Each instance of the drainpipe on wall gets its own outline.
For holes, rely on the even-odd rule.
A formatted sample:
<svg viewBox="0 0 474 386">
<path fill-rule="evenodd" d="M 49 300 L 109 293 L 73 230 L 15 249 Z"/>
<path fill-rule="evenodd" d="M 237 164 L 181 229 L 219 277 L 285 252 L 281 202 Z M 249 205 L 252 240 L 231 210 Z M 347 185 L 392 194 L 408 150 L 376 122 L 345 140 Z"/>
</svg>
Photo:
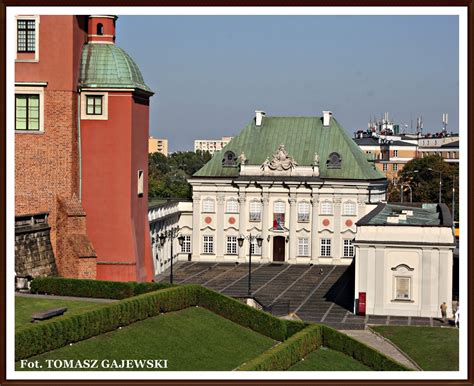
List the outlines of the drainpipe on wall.
<svg viewBox="0 0 474 386">
<path fill-rule="evenodd" d="M 82 202 L 82 158 L 81 137 L 81 99 L 80 88 L 78 91 L 78 95 L 77 102 L 78 100 L 77 116 L 78 138 L 78 158 L 79 176 L 78 197 L 79 201 Z"/>
</svg>

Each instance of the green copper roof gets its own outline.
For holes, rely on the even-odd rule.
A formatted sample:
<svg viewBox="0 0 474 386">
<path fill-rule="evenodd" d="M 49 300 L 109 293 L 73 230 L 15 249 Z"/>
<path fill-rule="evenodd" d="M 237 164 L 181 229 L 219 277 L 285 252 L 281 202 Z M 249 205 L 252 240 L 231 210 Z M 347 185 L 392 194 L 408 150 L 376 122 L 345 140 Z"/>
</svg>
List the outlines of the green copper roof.
<svg viewBox="0 0 474 386">
<path fill-rule="evenodd" d="M 79 84 L 81 87 L 102 88 L 131 88 L 143 90 L 152 93 L 151 89 L 145 84 L 141 73 L 137 65 L 129 55 L 122 49 L 112 44 L 102 44 L 95 43 L 84 45 L 82 52 Z"/>
<path fill-rule="evenodd" d="M 201 169 L 193 175 L 197 177 L 224 176 L 234 177 L 239 175 L 239 168 L 222 167 L 223 154 L 228 150 L 233 151 L 237 157 L 243 152 L 248 160 L 247 165 L 261 165 L 267 157 L 271 160 L 272 156 L 282 143 L 289 155 L 293 157 L 299 166 L 308 166 L 313 163 L 315 151 L 320 156 L 320 179 L 351 179 L 362 180 L 385 179 L 384 175 L 374 168 L 374 164 L 368 161 L 365 154 L 353 141 L 335 119 L 331 118 L 330 127 L 323 127 L 321 117 L 271 117 L 265 116 L 262 126 L 257 127 L 254 119 L 252 121 Z M 342 157 L 341 169 L 327 169 L 326 161 L 332 152 L 336 152 Z"/>
</svg>

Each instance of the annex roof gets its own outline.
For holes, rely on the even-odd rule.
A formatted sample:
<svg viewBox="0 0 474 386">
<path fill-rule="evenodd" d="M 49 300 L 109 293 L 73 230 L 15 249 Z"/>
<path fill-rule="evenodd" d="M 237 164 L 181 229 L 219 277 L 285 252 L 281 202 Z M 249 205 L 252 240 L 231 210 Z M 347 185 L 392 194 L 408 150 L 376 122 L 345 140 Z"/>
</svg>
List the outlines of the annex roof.
<svg viewBox="0 0 474 386">
<path fill-rule="evenodd" d="M 358 226 L 376 225 L 391 226 L 441 226 L 452 227 L 452 218 L 448 208 L 445 204 L 419 203 L 408 204 L 402 203 L 379 203 L 375 209 L 365 216 L 360 219 L 356 224 Z M 413 215 L 406 215 L 406 220 L 400 218 L 397 223 L 390 223 L 387 217 L 396 216 L 404 211 L 411 211 Z"/>
<path fill-rule="evenodd" d="M 141 90 L 148 93 L 152 93 L 151 89 L 146 85 L 139 68 L 130 56 L 122 49 L 113 44 L 95 44 L 94 43 L 84 45 L 81 58 L 79 81 L 79 86 L 83 88 L 131 88 Z"/>
<path fill-rule="evenodd" d="M 329 127 L 323 127 L 322 117 L 277 117 L 265 116 L 261 126 L 257 126 L 254 119 L 200 170 L 195 173 L 193 177 L 239 177 L 239 167 L 222 167 L 222 157 L 226 151 L 232 151 L 237 157 L 243 152 L 249 165 L 260 165 L 268 158 L 272 160 L 272 156 L 281 144 L 299 166 L 310 166 L 314 161 L 315 151 L 320 156 L 320 179 L 329 179 L 370 180 L 385 179 L 384 175 L 379 171 L 367 160 L 366 155 L 350 137 L 342 126 L 332 116 Z M 326 167 L 326 161 L 332 152 L 337 152 L 342 159 L 341 168 L 337 169 L 330 169 Z"/>
</svg>

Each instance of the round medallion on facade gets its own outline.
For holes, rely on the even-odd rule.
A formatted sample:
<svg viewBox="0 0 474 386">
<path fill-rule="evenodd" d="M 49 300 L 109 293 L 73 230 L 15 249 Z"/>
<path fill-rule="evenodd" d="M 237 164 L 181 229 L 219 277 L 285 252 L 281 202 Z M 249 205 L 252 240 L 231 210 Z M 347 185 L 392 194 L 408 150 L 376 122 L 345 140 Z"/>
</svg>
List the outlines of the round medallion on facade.
<svg viewBox="0 0 474 386">
<path fill-rule="evenodd" d="M 210 224 L 212 222 L 212 218 L 208 216 L 204 218 L 204 220 L 206 224 Z"/>
<path fill-rule="evenodd" d="M 329 219 L 324 219 L 322 223 L 324 226 L 328 226 L 330 223 Z"/>
<path fill-rule="evenodd" d="M 350 219 L 349 219 L 345 221 L 345 223 L 347 227 L 351 227 L 353 225 L 353 221 Z"/>
<path fill-rule="evenodd" d="M 231 224 L 235 224 L 236 220 L 234 217 L 229 217 L 228 222 Z"/>
</svg>

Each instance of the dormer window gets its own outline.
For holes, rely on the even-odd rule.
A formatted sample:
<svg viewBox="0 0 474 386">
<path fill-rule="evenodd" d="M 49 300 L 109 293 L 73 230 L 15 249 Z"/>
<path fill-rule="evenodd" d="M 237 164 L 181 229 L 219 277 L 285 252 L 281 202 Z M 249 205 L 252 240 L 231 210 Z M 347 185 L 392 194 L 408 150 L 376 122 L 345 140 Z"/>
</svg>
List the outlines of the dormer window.
<svg viewBox="0 0 474 386">
<path fill-rule="evenodd" d="M 98 23 L 97 26 L 97 35 L 102 35 L 104 34 L 103 29 L 103 25 L 102 23 Z"/>
</svg>

